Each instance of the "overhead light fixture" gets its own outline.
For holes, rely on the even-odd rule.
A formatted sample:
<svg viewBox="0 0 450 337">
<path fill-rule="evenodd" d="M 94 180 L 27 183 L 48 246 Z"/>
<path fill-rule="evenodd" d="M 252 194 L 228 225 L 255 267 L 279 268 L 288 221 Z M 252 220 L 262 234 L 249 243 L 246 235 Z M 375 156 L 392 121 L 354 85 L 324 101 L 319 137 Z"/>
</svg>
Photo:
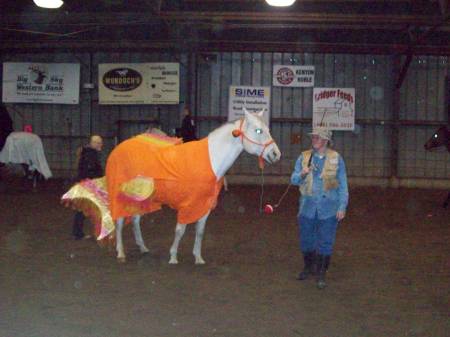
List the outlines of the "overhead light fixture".
<svg viewBox="0 0 450 337">
<path fill-rule="evenodd" d="M 38 7 L 56 9 L 54 8 L 58 8 L 62 6 L 64 2 L 61 0 L 33 0 L 33 1 Z"/>
<path fill-rule="evenodd" d="M 280 7 L 285 7 L 290 6 L 297 0 L 264 0 L 271 6 Z"/>
</svg>

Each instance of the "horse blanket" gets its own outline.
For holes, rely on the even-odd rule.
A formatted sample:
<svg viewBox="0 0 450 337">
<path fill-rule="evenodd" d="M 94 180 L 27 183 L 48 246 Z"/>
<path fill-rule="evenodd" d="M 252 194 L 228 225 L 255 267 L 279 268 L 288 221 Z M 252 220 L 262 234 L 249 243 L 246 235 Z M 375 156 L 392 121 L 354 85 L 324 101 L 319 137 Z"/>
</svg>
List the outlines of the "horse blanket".
<svg viewBox="0 0 450 337">
<path fill-rule="evenodd" d="M 106 172 L 110 209 L 113 220 L 138 214 L 143 214 L 159 210 L 163 203 L 178 211 L 178 222 L 185 224 L 195 222 L 214 207 L 223 182 L 218 180 L 212 169 L 210 161 L 207 137 L 199 141 L 186 143 L 174 146 L 156 146 L 152 140 L 154 136 L 147 134 L 143 134 L 125 141 L 117 146 L 112 152 L 107 161 Z M 127 197 L 121 191 L 125 184 L 138 177 L 151 178 L 154 184 L 154 192 L 144 200 Z"/>
<path fill-rule="evenodd" d="M 37 170 L 40 173 L 47 179 L 51 177 L 52 175 L 46 159 L 42 142 L 39 136 L 31 133 L 23 132 L 11 132 L 7 138 L 4 146 L 0 154 L 0 161 L 6 164 L 10 163 L 19 164 L 25 164 L 29 165 L 29 171 Z"/>
<path fill-rule="evenodd" d="M 62 197 L 62 201 L 69 204 L 89 215 L 96 224 L 102 222 L 96 234 L 100 240 L 113 231 L 115 222 L 118 218 L 153 212 L 160 209 L 163 204 L 177 210 L 177 222 L 185 224 L 195 222 L 215 207 L 218 195 L 223 183 L 223 179 L 218 180 L 211 167 L 208 146 L 208 139 L 175 145 L 180 141 L 176 138 L 166 137 L 147 133 L 139 135 L 123 142 L 114 149 L 108 158 L 106 168 L 106 187 L 103 178 L 92 180 L 87 180 L 75 185 Z M 93 207 L 89 207 L 85 200 L 90 200 Z M 105 208 L 110 214 L 105 214 Z"/>
</svg>

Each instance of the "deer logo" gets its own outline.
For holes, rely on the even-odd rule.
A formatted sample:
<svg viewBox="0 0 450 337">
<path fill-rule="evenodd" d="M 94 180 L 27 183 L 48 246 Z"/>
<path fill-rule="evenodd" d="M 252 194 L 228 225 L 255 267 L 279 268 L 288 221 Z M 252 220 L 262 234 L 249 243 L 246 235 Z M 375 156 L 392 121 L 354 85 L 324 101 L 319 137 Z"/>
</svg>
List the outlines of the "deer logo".
<svg viewBox="0 0 450 337">
<path fill-rule="evenodd" d="M 31 72 L 36 78 L 34 79 L 34 83 L 41 85 L 46 77 L 47 77 L 47 71 L 43 69 L 39 68 L 39 66 L 30 66 L 29 69 Z"/>
</svg>

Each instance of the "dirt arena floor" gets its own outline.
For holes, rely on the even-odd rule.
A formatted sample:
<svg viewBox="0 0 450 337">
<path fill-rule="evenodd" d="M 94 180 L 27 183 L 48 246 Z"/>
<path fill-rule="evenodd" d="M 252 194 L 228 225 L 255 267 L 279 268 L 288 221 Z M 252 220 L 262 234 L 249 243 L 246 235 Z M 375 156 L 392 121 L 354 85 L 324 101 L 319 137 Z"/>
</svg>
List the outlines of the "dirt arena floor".
<svg viewBox="0 0 450 337">
<path fill-rule="evenodd" d="M 0 198 L 0 337 L 110 337 L 121 336 L 151 337 L 178 336 L 183 337 L 232 336 L 285 337 L 292 336 L 315 337 L 446 337 L 450 336 L 450 209 L 444 210 L 439 206 L 446 195 L 446 191 L 400 190 L 372 188 L 352 189 L 348 216 L 340 226 L 328 277 L 328 288 L 319 291 L 313 280 L 301 282 L 295 279 L 302 265 L 298 247 L 296 219 L 298 191 L 292 189 L 280 207 L 270 216 L 258 213 L 259 187 L 230 186 L 230 191 L 222 195 L 218 206 L 208 220 L 203 248 L 204 266 L 195 266 L 192 254 L 195 227 L 189 227 L 180 247 L 178 266 L 168 265 L 169 250 L 173 237 L 175 213 L 168 209 L 143 218 L 143 235 L 151 253 L 142 256 L 134 243 L 131 228 L 125 230 L 127 264 L 117 264 L 113 251 L 101 247 L 93 240 L 73 241 L 70 236 L 73 212 L 59 205 L 59 199 L 66 187 L 62 181 L 43 182 L 34 193 L 19 181 L 7 180 L 2 183 Z M 285 188 L 266 186 L 266 200 L 276 202 Z"/>
</svg>

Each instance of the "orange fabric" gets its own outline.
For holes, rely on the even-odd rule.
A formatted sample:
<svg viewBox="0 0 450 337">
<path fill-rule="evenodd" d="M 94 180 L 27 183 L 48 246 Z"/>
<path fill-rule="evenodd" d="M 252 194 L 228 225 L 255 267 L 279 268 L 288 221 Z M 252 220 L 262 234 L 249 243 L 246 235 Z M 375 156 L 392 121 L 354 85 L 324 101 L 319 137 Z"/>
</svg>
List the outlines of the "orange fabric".
<svg viewBox="0 0 450 337">
<path fill-rule="evenodd" d="M 117 146 L 112 152 L 107 161 L 106 170 L 107 183 L 111 214 L 114 221 L 121 217 L 127 217 L 137 214 L 143 214 L 159 210 L 163 203 L 178 211 L 178 222 L 184 224 L 195 222 L 215 206 L 218 195 L 222 186 L 223 179 L 218 181 L 211 167 L 208 149 L 208 139 L 163 147 L 148 141 L 143 134 L 125 141 Z M 155 193 L 148 199 L 141 202 L 132 201 L 121 196 L 120 186 L 138 176 L 153 178 L 155 183 Z"/>
</svg>

